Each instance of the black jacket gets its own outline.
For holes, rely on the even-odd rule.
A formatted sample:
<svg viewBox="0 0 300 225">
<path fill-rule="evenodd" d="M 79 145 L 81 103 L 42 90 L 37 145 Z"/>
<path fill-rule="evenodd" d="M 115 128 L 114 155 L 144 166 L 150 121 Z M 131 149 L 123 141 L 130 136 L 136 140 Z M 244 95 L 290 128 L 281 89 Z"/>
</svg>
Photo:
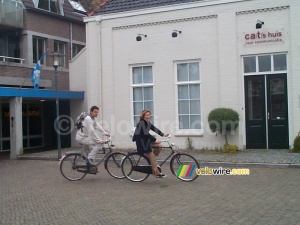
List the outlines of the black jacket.
<svg viewBox="0 0 300 225">
<path fill-rule="evenodd" d="M 154 137 L 149 133 L 150 131 L 151 130 L 156 133 L 160 135 L 160 136 L 164 136 L 164 133 L 163 133 L 157 128 L 152 124 L 143 119 L 141 119 L 137 125 L 133 136 L 132 141 L 136 141 L 136 143 L 139 153 L 140 151 L 145 152 L 151 152 L 151 149 L 150 144 L 155 142 L 156 140 L 156 138 Z"/>
</svg>

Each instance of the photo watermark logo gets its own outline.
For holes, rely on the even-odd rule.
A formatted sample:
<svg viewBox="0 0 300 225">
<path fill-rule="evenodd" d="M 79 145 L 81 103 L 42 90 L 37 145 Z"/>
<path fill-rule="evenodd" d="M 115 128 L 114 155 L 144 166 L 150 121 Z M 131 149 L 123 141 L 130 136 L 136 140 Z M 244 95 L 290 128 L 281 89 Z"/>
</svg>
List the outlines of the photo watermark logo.
<svg viewBox="0 0 300 225">
<path fill-rule="evenodd" d="M 196 167 L 197 168 L 195 164 L 193 165 L 180 165 L 180 166 L 176 174 L 177 177 L 186 178 L 188 178 L 192 176 L 195 171 Z"/>
<path fill-rule="evenodd" d="M 198 175 L 250 175 L 250 169 L 246 168 L 225 168 L 221 167 L 217 168 L 211 168 L 207 167 L 203 168 L 197 168 L 197 166 L 195 165 L 180 165 L 180 166 L 176 174 L 177 177 L 185 178 L 189 178 L 190 177 L 195 173 Z"/>
<path fill-rule="evenodd" d="M 189 135 L 191 131 L 195 129 L 202 133 L 206 133 L 210 135 L 216 135 L 216 132 L 212 132 L 210 128 L 210 124 L 214 125 L 219 133 L 225 132 L 220 129 L 221 125 L 216 121 L 210 121 L 210 123 L 199 120 L 194 121 L 191 125 L 189 129 L 180 129 L 180 127 L 184 127 L 184 125 L 181 121 L 175 120 L 159 120 L 158 116 L 156 116 L 153 124 L 161 130 L 180 130 L 180 134 L 185 135 L 183 134 Z M 108 119 L 100 121 L 97 117 L 96 121 L 100 122 L 101 126 L 110 130 L 110 133 L 116 133 L 122 135 L 127 135 L 131 133 L 133 129 L 134 125 L 133 121 L 129 120 L 122 120 L 112 114 Z M 67 135 L 71 133 L 75 128 L 75 122 L 77 121 L 68 115 L 61 115 L 55 119 L 54 124 L 54 130 L 62 135 Z M 236 122 L 230 121 L 222 121 L 222 124 L 226 124 L 226 127 L 231 127 L 231 128 L 227 135 L 235 135 L 237 131 L 233 128 L 236 126 Z"/>
<path fill-rule="evenodd" d="M 206 168 L 202 168 L 196 169 L 197 176 L 198 175 L 250 175 L 250 169 L 246 168 L 225 168 L 221 167 L 217 168 L 213 168 L 205 167 Z"/>
<path fill-rule="evenodd" d="M 62 116 L 57 117 L 54 122 L 54 127 L 55 131 L 61 135 L 67 135 L 71 133 L 75 127 L 75 124 L 73 119 L 69 116 L 65 115 L 60 115 Z"/>
</svg>

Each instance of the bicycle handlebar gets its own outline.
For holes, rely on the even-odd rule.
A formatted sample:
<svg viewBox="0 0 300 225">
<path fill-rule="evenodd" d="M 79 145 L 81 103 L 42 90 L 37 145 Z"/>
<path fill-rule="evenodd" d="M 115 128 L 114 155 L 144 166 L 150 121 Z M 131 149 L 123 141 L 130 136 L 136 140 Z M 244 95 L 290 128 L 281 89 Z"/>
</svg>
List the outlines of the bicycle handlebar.
<svg viewBox="0 0 300 225">
<path fill-rule="evenodd" d="M 171 134 L 168 134 L 167 139 L 163 140 L 160 141 L 162 142 L 168 142 L 171 137 Z"/>
<path fill-rule="evenodd" d="M 109 135 L 107 140 L 104 141 L 104 144 L 109 144 L 107 143 L 111 142 L 112 138 L 112 135 Z"/>
</svg>

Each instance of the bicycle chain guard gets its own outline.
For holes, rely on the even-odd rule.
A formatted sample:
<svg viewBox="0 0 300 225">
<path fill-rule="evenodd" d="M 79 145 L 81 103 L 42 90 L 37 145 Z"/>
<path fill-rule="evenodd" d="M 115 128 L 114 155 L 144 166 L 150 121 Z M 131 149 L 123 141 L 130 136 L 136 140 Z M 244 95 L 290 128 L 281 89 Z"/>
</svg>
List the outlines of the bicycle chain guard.
<svg viewBox="0 0 300 225">
<path fill-rule="evenodd" d="M 152 174 L 152 169 L 151 165 L 141 165 L 137 166 L 132 166 L 132 170 L 135 171 L 148 174 Z M 161 171 L 161 170 L 160 166 L 157 166 L 157 167 L 159 171 L 160 173 Z"/>
<path fill-rule="evenodd" d="M 99 171 L 98 170 L 96 166 L 95 165 L 91 165 L 87 167 L 89 167 L 89 172 L 87 173 L 95 174 Z"/>
<path fill-rule="evenodd" d="M 77 171 L 79 172 L 92 174 L 96 174 L 98 171 L 97 167 L 94 165 L 85 165 L 87 166 L 83 166 L 77 167 Z"/>
</svg>

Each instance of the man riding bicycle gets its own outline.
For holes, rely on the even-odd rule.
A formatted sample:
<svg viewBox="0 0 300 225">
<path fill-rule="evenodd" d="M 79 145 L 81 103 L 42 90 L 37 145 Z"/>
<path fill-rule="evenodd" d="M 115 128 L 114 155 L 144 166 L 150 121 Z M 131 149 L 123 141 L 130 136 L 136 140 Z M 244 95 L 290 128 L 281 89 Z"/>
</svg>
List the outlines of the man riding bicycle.
<svg viewBox="0 0 300 225">
<path fill-rule="evenodd" d="M 103 132 L 106 136 L 110 136 L 110 134 L 104 130 L 100 124 L 95 120 L 99 113 L 99 108 L 96 106 L 92 106 L 90 110 L 90 114 L 86 116 L 82 122 L 82 128 L 77 131 L 76 136 L 76 141 L 81 144 L 86 148 L 92 149 L 88 155 L 88 162 L 93 165 L 95 164 L 95 158 L 98 151 L 102 148 L 102 144 L 106 142 L 100 138 L 97 133 L 96 130 Z"/>
</svg>

